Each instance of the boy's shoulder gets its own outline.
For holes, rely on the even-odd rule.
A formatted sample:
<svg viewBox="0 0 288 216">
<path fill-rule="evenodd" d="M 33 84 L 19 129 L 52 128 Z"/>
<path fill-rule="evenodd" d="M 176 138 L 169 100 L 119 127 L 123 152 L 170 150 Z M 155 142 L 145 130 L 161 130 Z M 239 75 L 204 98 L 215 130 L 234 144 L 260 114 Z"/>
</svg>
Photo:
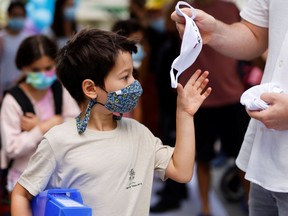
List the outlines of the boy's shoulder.
<svg viewBox="0 0 288 216">
<path fill-rule="evenodd" d="M 120 120 L 120 124 L 126 128 L 126 129 L 131 130 L 135 132 L 136 131 L 140 131 L 142 133 L 147 132 L 151 133 L 151 131 L 143 124 L 134 119 L 126 117 L 123 117 L 121 121 Z"/>
<path fill-rule="evenodd" d="M 144 126 L 143 124 L 132 118 L 127 117 L 123 117 L 120 121 L 120 124 L 128 126 L 136 127 L 140 127 Z"/>
<path fill-rule="evenodd" d="M 44 136 L 45 137 L 54 137 L 58 135 L 64 137 L 65 137 L 69 134 L 77 133 L 76 122 L 76 120 L 74 119 L 70 119 L 60 124 L 55 126 L 50 129 Z"/>
</svg>

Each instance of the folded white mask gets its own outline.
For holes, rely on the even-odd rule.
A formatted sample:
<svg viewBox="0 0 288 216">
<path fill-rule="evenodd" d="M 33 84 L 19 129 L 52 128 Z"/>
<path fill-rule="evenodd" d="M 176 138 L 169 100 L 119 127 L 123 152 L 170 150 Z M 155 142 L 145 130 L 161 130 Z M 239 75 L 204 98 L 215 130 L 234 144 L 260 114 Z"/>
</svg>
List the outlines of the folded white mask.
<svg viewBox="0 0 288 216">
<path fill-rule="evenodd" d="M 185 28 L 182 40 L 180 55 L 173 61 L 170 72 L 171 84 L 172 88 L 177 88 L 178 78 L 184 71 L 192 65 L 198 56 L 202 48 L 202 39 L 198 28 L 193 20 L 196 16 L 196 10 L 190 5 L 186 2 L 182 1 L 179 1 L 176 6 L 175 8 L 176 12 L 179 16 L 184 16 L 186 24 L 185 23 Z M 186 14 L 181 11 L 180 6 L 186 6 L 192 9 L 192 17 L 187 16 Z"/>
<path fill-rule="evenodd" d="M 250 88 L 243 93 L 240 99 L 241 104 L 246 106 L 247 109 L 252 111 L 255 110 L 264 110 L 268 108 L 269 106 L 269 104 L 268 104 L 260 98 L 261 94 L 266 93 L 264 92 L 273 93 L 282 93 L 284 92 L 277 84 L 273 83 L 264 83 L 266 84 L 257 85 Z"/>
</svg>

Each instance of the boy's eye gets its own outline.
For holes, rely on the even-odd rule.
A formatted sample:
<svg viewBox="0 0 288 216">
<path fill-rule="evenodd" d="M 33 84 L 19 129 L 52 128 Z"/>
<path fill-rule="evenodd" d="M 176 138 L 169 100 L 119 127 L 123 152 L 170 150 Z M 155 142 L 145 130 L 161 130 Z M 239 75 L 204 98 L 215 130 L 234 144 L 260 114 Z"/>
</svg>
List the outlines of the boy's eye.
<svg viewBox="0 0 288 216">
<path fill-rule="evenodd" d="M 126 80 L 130 77 L 128 75 L 122 78 L 124 79 L 125 80 Z"/>
</svg>

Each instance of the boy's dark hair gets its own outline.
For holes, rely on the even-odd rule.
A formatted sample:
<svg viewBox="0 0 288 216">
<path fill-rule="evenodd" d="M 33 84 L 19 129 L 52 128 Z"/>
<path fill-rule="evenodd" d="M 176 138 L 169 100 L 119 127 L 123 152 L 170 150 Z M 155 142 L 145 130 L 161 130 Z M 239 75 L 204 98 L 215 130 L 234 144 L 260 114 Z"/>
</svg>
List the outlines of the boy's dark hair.
<svg viewBox="0 0 288 216">
<path fill-rule="evenodd" d="M 18 7 L 22 8 L 26 16 L 26 13 L 25 4 L 20 1 L 11 1 L 11 3 L 9 5 L 7 10 L 8 14 L 9 15 L 10 15 L 13 9 L 17 7 Z"/>
<path fill-rule="evenodd" d="M 98 86 L 105 90 L 104 81 L 108 74 L 115 65 L 116 59 L 120 51 L 132 53 L 137 51 L 137 47 L 135 46 L 135 42 L 128 40 L 127 38 L 112 32 L 92 28 L 90 29 L 86 28 L 77 33 L 60 51 L 56 61 L 56 70 L 59 79 L 72 96 L 79 104 L 85 101 L 85 97 L 82 91 L 82 82 L 86 79 L 90 79 Z"/>
<path fill-rule="evenodd" d="M 124 20 L 120 20 L 114 23 L 113 28 L 112 26 L 112 31 L 123 36 L 128 37 L 133 33 L 141 31 L 144 32 L 144 29 L 140 22 L 137 20 L 132 18 L 130 19 Z"/>
<path fill-rule="evenodd" d="M 20 45 L 16 54 L 16 58 L 15 59 L 17 68 L 20 70 L 24 67 L 29 65 L 31 64 L 35 61 L 46 55 L 47 56 L 54 60 L 56 58 L 58 50 L 57 46 L 54 41 L 43 35 L 35 35 L 27 38 L 22 41 Z"/>
</svg>

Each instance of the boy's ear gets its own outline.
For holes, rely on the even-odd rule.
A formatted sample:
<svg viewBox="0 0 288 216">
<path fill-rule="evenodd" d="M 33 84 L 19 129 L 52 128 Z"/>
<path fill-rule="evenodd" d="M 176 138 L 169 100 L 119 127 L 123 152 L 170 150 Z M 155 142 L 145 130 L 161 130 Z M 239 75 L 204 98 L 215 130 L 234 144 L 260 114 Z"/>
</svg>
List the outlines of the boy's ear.
<svg viewBox="0 0 288 216">
<path fill-rule="evenodd" d="M 97 98 L 97 88 L 92 80 L 88 79 L 85 79 L 82 83 L 82 90 L 85 95 L 90 98 L 93 99 Z"/>
</svg>

